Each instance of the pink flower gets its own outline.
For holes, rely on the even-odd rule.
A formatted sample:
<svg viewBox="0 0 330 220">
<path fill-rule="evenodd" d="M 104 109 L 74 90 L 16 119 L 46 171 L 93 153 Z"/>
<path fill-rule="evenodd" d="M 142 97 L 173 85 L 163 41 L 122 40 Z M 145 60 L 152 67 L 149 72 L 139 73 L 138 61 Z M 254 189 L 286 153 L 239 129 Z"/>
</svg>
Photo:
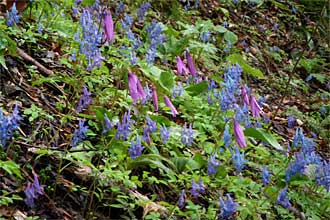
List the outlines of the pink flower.
<svg viewBox="0 0 330 220">
<path fill-rule="evenodd" d="M 247 92 L 246 86 L 244 84 L 241 88 L 241 93 L 243 100 L 247 107 L 249 104 L 249 98 Z"/>
<path fill-rule="evenodd" d="M 245 141 L 245 137 L 242 129 L 239 123 L 234 119 L 234 133 L 236 141 L 239 147 L 243 148 L 247 146 L 246 142 Z"/>
<path fill-rule="evenodd" d="M 176 61 L 177 61 L 176 65 L 177 69 L 177 72 L 180 76 L 183 72 L 183 74 L 188 74 L 189 72 L 187 68 L 180 57 L 181 56 L 177 56 Z"/>
<path fill-rule="evenodd" d="M 106 10 L 104 16 L 104 23 L 105 35 L 105 39 L 109 41 L 113 41 L 114 39 L 114 25 L 111 13 L 109 10 Z"/>
<path fill-rule="evenodd" d="M 197 72 L 195 67 L 194 62 L 189 52 L 187 51 L 186 50 L 186 55 L 188 68 L 190 72 L 191 75 L 196 76 L 197 76 Z"/>
<path fill-rule="evenodd" d="M 259 105 L 253 95 L 250 95 L 250 104 L 251 108 L 252 116 L 256 118 L 260 117 L 260 114 L 262 111 Z"/>
<path fill-rule="evenodd" d="M 136 75 L 130 72 L 128 74 L 128 83 L 130 94 L 133 100 L 134 105 L 140 97 L 141 100 L 142 99 L 145 97 L 145 94 L 141 85 L 141 84 Z"/>
<path fill-rule="evenodd" d="M 173 117 L 177 117 L 176 116 L 178 113 L 176 109 L 171 102 L 169 98 L 165 95 L 164 97 L 164 101 L 165 103 L 170 109 L 172 113 Z"/>
<path fill-rule="evenodd" d="M 152 98 L 155 111 L 158 111 L 158 100 L 157 91 L 154 85 L 152 88 Z"/>
</svg>

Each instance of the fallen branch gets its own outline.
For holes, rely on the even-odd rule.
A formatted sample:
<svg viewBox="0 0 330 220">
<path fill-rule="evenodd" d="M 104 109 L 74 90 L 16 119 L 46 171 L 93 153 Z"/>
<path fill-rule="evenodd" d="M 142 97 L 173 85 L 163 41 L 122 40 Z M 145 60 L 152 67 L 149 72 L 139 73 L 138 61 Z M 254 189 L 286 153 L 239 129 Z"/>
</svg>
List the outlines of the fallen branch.
<svg viewBox="0 0 330 220">
<path fill-rule="evenodd" d="M 19 56 L 23 58 L 23 59 L 32 63 L 36 66 L 37 66 L 38 70 L 47 75 L 48 76 L 53 74 L 53 71 L 50 70 L 45 67 L 29 55 L 25 53 L 22 49 L 18 48 L 17 47 L 17 51 L 16 51 Z"/>
</svg>

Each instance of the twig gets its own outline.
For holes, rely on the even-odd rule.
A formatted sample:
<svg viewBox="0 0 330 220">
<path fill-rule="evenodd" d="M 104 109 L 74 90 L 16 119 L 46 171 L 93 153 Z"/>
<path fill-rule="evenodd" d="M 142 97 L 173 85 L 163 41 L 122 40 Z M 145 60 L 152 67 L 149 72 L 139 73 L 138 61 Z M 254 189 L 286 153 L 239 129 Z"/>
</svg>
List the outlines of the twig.
<svg viewBox="0 0 330 220">
<path fill-rule="evenodd" d="M 32 63 L 36 66 L 37 66 L 37 67 L 40 71 L 48 76 L 53 74 L 53 71 L 50 70 L 45 67 L 29 55 L 22 50 L 23 49 L 17 48 L 17 51 L 16 51 L 18 55 L 22 57 L 23 59 Z"/>
</svg>

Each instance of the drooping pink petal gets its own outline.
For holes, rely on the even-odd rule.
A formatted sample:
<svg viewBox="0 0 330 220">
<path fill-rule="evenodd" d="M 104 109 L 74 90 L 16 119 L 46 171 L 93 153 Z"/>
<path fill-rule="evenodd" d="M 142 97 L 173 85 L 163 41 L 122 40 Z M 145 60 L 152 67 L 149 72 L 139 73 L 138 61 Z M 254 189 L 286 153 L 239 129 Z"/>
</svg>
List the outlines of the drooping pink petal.
<svg viewBox="0 0 330 220">
<path fill-rule="evenodd" d="M 193 76 L 197 76 L 197 71 L 195 67 L 194 62 L 192 57 L 188 51 L 186 51 L 186 55 L 188 68 L 190 72 L 191 75 Z"/>
<path fill-rule="evenodd" d="M 250 102 L 251 112 L 253 117 L 256 118 L 260 117 L 260 112 L 261 114 L 262 110 L 256 100 L 253 95 L 250 95 Z"/>
<path fill-rule="evenodd" d="M 158 111 L 158 100 L 157 91 L 154 85 L 152 88 L 152 96 L 153 104 L 155 111 Z"/>
<path fill-rule="evenodd" d="M 180 75 L 182 75 L 182 73 L 184 74 L 188 74 L 189 72 L 187 68 L 183 62 L 180 56 L 177 56 L 176 61 L 177 61 L 176 65 L 177 69 L 177 73 Z"/>
<path fill-rule="evenodd" d="M 138 88 L 137 90 L 137 85 L 138 79 L 136 75 L 130 72 L 128 74 L 128 83 L 130 94 L 133 100 L 134 105 L 135 104 L 139 97 Z"/>
<path fill-rule="evenodd" d="M 137 81 L 137 91 L 139 95 L 139 98 L 143 99 L 146 95 L 142 86 L 138 78 Z"/>
<path fill-rule="evenodd" d="M 106 10 L 104 16 L 104 22 L 105 36 L 106 40 L 111 41 L 115 40 L 114 39 L 115 34 L 114 33 L 114 24 L 111 13 L 109 10 Z"/>
<path fill-rule="evenodd" d="M 246 87 L 244 84 L 241 88 L 241 93 L 243 100 L 247 107 L 248 105 L 249 107 L 249 98 L 247 92 Z"/>
<path fill-rule="evenodd" d="M 170 109 L 173 116 L 173 117 L 177 117 L 176 116 L 178 113 L 176 109 L 168 97 L 165 95 L 164 97 L 164 101 L 165 103 Z"/>
<path fill-rule="evenodd" d="M 242 129 L 239 123 L 234 119 L 234 135 L 237 143 L 239 147 L 243 148 L 247 146 L 247 145 L 245 141 L 245 137 Z"/>
</svg>

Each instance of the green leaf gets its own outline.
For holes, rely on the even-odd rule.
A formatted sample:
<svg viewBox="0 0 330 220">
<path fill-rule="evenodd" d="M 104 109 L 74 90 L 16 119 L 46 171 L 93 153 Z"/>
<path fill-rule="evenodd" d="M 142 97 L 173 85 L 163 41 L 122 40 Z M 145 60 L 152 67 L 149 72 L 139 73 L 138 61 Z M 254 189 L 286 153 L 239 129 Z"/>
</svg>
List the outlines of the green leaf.
<svg viewBox="0 0 330 220">
<path fill-rule="evenodd" d="M 187 163 L 189 159 L 185 157 L 175 157 L 173 160 L 174 165 L 175 163 L 176 168 L 179 173 L 183 172 Z"/>
<path fill-rule="evenodd" d="M 160 76 L 160 82 L 161 86 L 165 88 L 166 89 L 171 90 L 173 88 L 174 84 L 174 78 L 172 73 L 170 72 L 162 72 Z"/>
<path fill-rule="evenodd" d="M 139 63 L 140 69 L 145 75 L 147 77 L 153 81 L 156 82 L 159 80 L 160 76 L 163 71 L 163 70 L 153 65 L 151 66 L 145 63 Z"/>
<path fill-rule="evenodd" d="M 83 6 L 92 6 L 95 2 L 95 0 L 83 0 L 82 3 Z"/>
<path fill-rule="evenodd" d="M 215 25 L 214 31 L 221 33 L 224 33 L 228 31 L 225 27 L 218 25 L 216 27 Z"/>
<path fill-rule="evenodd" d="M 190 96 L 196 96 L 207 90 L 207 82 L 205 81 L 203 81 L 197 84 L 186 87 L 185 90 Z"/>
<path fill-rule="evenodd" d="M 240 65 L 245 73 L 246 73 L 261 79 L 264 79 L 265 77 L 261 71 L 257 69 L 250 66 L 244 59 L 240 54 L 233 54 L 229 56 L 228 55 L 227 59 L 230 63 L 234 64 L 236 63 Z"/>
<path fill-rule="evenodd" d="M 7 173 L 11 175 L 14 174 L 21 179 L 23 179 L 22 175 L 21 174 L 19 165 L 15 163 L 16 162 L 9 160 L 11 161 L 0 161 L 0 167 L 7 172 Z"/>
<path fill-rule="evenodd" d="M 238 39 L 237 35 L 230 31 L 228 31 L 224 33 L 224 38 L 225 40 L 233 45 L 238 41 Z"/>
<path fill-rule="evenodd" d="M 265 142 L 266 143 L 270 145 L 276 149 L 280 151 L 282 151 L 284 150 L 282 146 L 278 143 L 275 137 L 269 133 L 268 133 L 264 130 L 260 128 L 248 128 L 244 130 L 244 133 L 246 136 L 255 138 Z"/>
<path fill-rule="evenodd" d="M 0 65 L 7 70 L 8 70 L 7 65 L 6 67 L 5 59 L 3 55 L 0 55 Z"/>
</svg>

